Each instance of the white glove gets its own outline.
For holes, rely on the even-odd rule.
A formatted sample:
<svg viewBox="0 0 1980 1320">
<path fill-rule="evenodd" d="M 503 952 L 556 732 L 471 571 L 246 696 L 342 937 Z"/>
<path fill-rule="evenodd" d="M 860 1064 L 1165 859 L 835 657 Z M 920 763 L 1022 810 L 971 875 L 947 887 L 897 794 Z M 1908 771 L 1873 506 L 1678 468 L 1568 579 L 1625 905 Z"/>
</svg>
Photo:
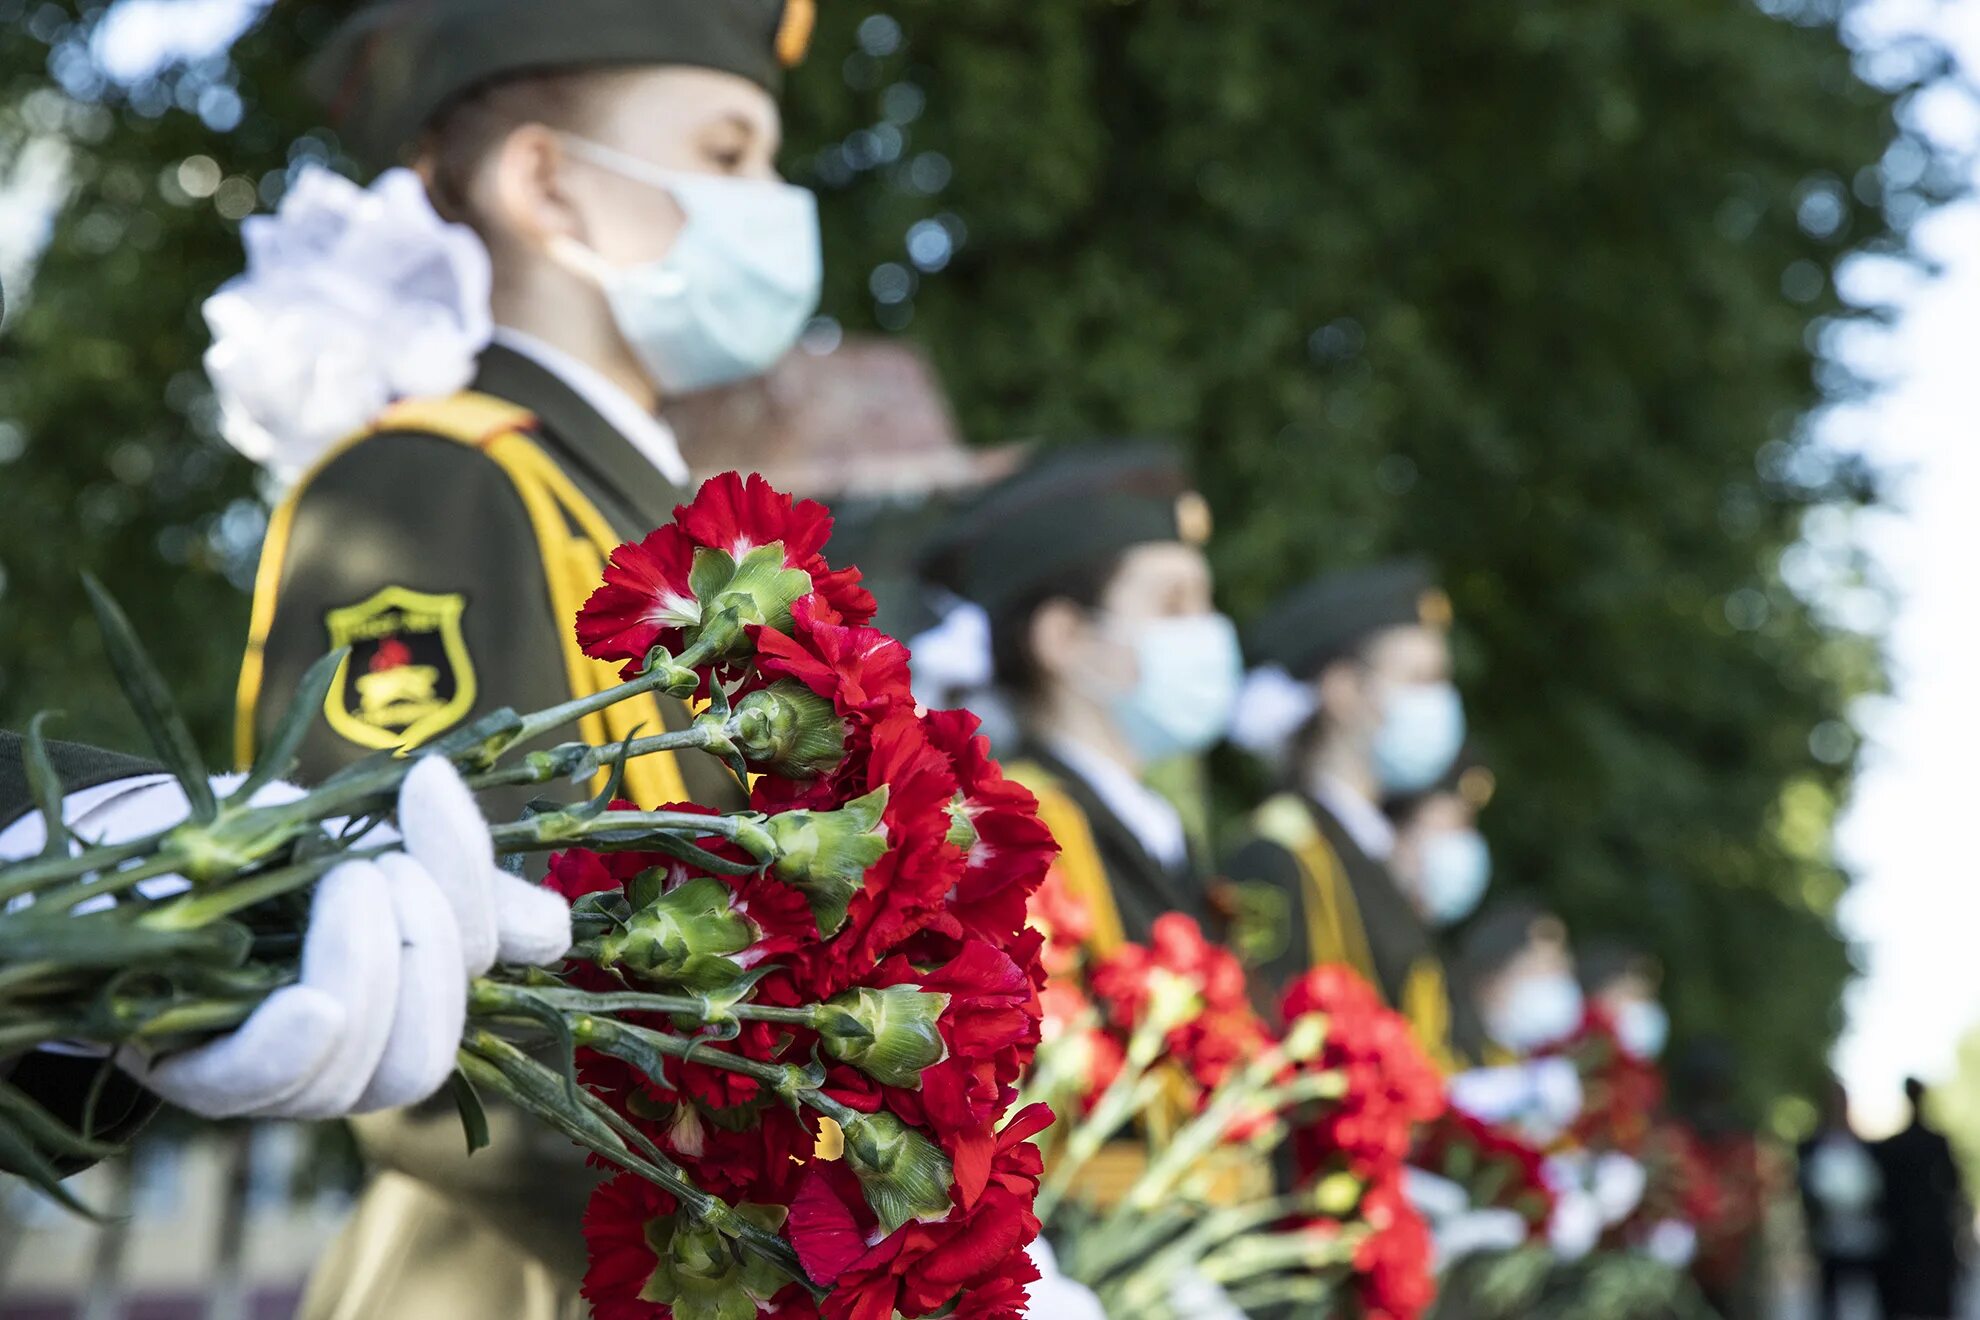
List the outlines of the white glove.
<svg viewBox="0 0 1980 1320">
<path fill-rule="evenodd" d="M 299 981 L 271 994 L 237 1030 L 201 1046 L 160 1059 L 126 1048 L 118 1062 L 145 1086 L 173 1104 L 205 1117 L 325 1118 L 416 1103 L 437 1091 L 451 1073 L 465 1020 L 468 982 L 501 961 L 540 964 L 561 959 L 571 940 L 569 908 L 561 897 L 498 869 L 488 828 L 472 795 L 449 762 L 430 756 L 412 767 L 397 804 L 405 850 L 340 864 L 318 884 L 303 942 Z M 74 822 L 81 837 L 104 842 L 140 837 L 186 817 L 183 792 L 170 779 L 145 781 L 91 808 Z M 256 805 L 292 799 L 300 790 L 272 784 Z M 185 883 L 170 877 L 147 883 L 143 891 L 157 897 Z"/>
<path fill-rule="evenodd" d="M 1107 1316 L 1095 1294 L 1085 1286 L 1063 1275 L 1057 1266 L 1056 1257 L 1050 1245 L 1041 1235 L 1026 1250 L 1041 1276 L 1027 1287 L 1027 1314 L 1045 1320 L 1107 1320 Z"/>
</svg>

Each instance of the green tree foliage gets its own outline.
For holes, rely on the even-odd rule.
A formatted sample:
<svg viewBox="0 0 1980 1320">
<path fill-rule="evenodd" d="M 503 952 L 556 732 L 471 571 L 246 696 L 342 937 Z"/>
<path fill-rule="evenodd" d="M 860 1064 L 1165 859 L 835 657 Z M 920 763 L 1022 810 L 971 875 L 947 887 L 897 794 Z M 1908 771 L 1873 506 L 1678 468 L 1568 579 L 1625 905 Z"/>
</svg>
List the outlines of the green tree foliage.
<svg viewBox="0 0 1980 1320">
<path fill-rule="evenodd" d="M 221 443 L 199 360 L 207 342 L 198 303 L 242 264 L 238 220 L 278 194 L 291 162 L 328 153 L 320 140 L 299 137 L 314 117 L 292 73 L 336 6 L 283 3 L 279 20 L 259 25 L 235 48 L 120 84 L 93 55 L 107 5 L 0 1 L 0 178 L 10 211 L 24 220 L 33 212 L 24 182 L 53 165 L 65 178 L 47 243 L 27 275 L 8 270 L 8 320 L 0 352 L 0 723 L 15 727 L 36 709 L 62 710 L 57 736 L 139 746 L 97 645 L 78 575 L 95 572 L 119 597 L 177 687 L 208 750 L 223 763 L 247 610 L 245 593 L 262 521 L 249 467 Z"/>
<path fill-rule="evenodd" d="M 1943 191 L 1947 164 L 1898 132 L 1893 111 L 1904 89 L 1942 74 L 1938 52 L 1922 48 L 1862 81 L 1825 10 L 1636 0 L 1542 0 L 1437 6 L 1291 0 L 895 0 L 884 7 L 825 3 L 814 55 L 790 90 L 791 172 L 825 195 L 831 313 L 848 328 L 903 332 L 929 347 L 975 440 L 1166 432 L 1192 443 L 1221 522 L 1216 557 L 1229 606 L 1244 615 L 1311 570 L 1401 551 L 1428 553 L 1446 574 L 1460 613 L 1464 682 L 1503 791 L 1487 817 L 1506 881 L 1548 895 L 1579 927 L 1632 933 L 1666 957 L 1681 1025 L 1723 1030 L 1741 1045 L 1752 1100 L 1811 1084 L 1848 966 L 1830 917 L 1845 880 L 1828 853 L 1829 823 L 1854 761 L 1844 703 L 1881 682 L 1875 640 L 1833 626 L 1785 587 L 1779 565 L 1808 511 L 1874 497 L 1871 480 L 1809 441 L 1810 413 L 1852 382 L 1814 351 L 1822 328 L 1856 315 L 1834 296 L 1832 268 L 1851 250 L 1902 250 L 1901 224 Z M 0 349 L 0 723 L 52 704 L 71 711 L 65 734 L 121 740 L 74 574 L 92 568 L 117 591 L 182 686 L 202 737 L 223 748 L 257 520 L 248 471 L 215 441 L 196 303 L 241 264 L 235 220 L 275 199 L 295 162 L 336 152 L 301 99 L 294 71 L 339 4 L 284 0 L 231 51 L 118 85 L 91 58 L 104 4 L 0 0 L 0 182 L 19 178 L 30 148 L 67 151 L 71 183 Z"/>
<path fill-rule="evenodd" d="M 1938 52 L 1915 48 L 1881 90 L 1856 76 L 1829 12 L 1622 0 L 1422 6 L 1277 0 L 1043 4 L 899 0 L 885 12 L 828 4 L 819 55 L 799 78 L 791 112 L 801 166 L 826 192 L 834 307 L 853 325 L 901 329 L 928 345 L 974 439 L 1162 433 L 1189 441 L 1221 522 L 1214 552 L 1227 605 L 1243 616 L 1310 571 L 1396 552 L 1427 553 L 1447 576 L 1461 625 L 1462 680 L 1502 792 L 1486 816 L 1504 881 L 1554 902 L 1577 929 L 1621 932 L 1663 955 L 1681 1028 L 1723 1031 L 1741 1044 L 1749 1101 L 1814 1084 L 1849 966 L 1831 917 L 1845 880 L 1829 852 L 1830 817 L 1848 786 L 1854 749 L 1844 705 L 1881 682 L 1875 640 L 1832 625 L 1783 584 L 1779 564 L 1809 510 L 1875 498 L 1871 479 L 1810 441 L 1810 413 L 1854 384 L 1814 350 L 1821 329 L 1858 315 L 1836 297 L 1831 271 L 1848 251 L 1901 251 L 1900 224 L 1942 186 L 1943 161 L 1891 196 L 1881 169 L 1904 85 L 1941 74 Z M 1930 156 L 1908 139 L 1897 150 L 1909 166 Z"/>
</svg>

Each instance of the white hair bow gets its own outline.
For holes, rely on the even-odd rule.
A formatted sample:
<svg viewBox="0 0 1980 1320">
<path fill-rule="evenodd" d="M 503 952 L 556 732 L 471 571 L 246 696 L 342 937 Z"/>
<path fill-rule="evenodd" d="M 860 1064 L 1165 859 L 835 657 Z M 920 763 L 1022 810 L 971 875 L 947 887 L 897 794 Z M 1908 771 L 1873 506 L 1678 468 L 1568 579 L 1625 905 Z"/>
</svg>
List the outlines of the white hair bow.
<svg viewBox="0 0 1980 1320">
<path fill-rule="evenodd" d="M 241 227 L 248 268 L 204 302 L 203 313 L 214 339 L 203 360 L 220 404 L 222 433 L 231 445 L 285 483 L 292 482 L 396 399 L 453 393 L 466 385 L 493 332 L 490 260 L 481 240 L 466 226 L 445 222 L 433 211 L 420 177 L 405 169 L 388 170 L 368 189 L 313 163 L 299 172 L 274 215 L 248 218 Z"/>
</svg>

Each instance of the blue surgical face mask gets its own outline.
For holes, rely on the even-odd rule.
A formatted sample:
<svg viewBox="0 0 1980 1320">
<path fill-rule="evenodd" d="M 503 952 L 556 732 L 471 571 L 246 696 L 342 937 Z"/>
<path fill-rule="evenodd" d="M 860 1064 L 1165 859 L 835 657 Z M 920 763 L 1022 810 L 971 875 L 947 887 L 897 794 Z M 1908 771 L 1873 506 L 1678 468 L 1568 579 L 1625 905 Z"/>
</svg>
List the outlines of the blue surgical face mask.
<svg viewBox="0 0 1980 1320">
<path fill-rule="evenodd" d="M 1415 793 L 1430 787 L 1450 769 L 1462 749 L 1466 731 L 1462 700 L 1454 685 L 1447 683 L 1423 683 L 1394 688 L 1385 698 L 1382 720 L 1373 742 L 1374 769 L 1385 793 Z"/>
<path fill-rule="evenodd" d="M 1235 626 L 1226 616 L 1215 612 L 1135 623 L 1130 636 L 1138 667 L 1138 679 L 1133 687 L 1111 698 L 1113 716 L 1138 755 L 1149 761 L 1205 751 L 1227 732 L 1243 676 L 1241 648 Z"/>
<path fill-rule="evenodd" d="M 1488 845 L 1477 831 L 1467 829 L 1438 831 L 1421 845 L 1421 873 L 1419 879 L 1419 898 L 1431 923 L 1445 927 L 1463 919 L 1474 911 L 1491 881 L 1491 859 Z"/>
<path fill-rule="evenodd" d="M 1641 1059 L 1653 1059 L 1659 1056 L 1667 1043 L 1670 1025 L 1668 1015 L 1661 1005 L 1649 1000 L 1629 1000 L 1617 1007 L 1614 1022 L 1617 1039 L 1624 1049 Z"/>
<path fill-rule="evenodd" d="M 1549 973 L 1522 978 L 1488 1017 L 1486 1025 L 1492 1036 L 1502 1045 L 1521 1053 L 1564 1039 L 1579 1026 L 1583 1012 L 1582 992 L 1573 977 L 1565 973 Z"/>
<path fill-rule="evenodd" d="M 818 304 L 823 271 L 816 200 L 810 191 L 782 182 L 667 170 L 587 140 L 566 135 L 562 139 L 574 156 L 672 195 L 687 221 L 664 258 L 628 267 L 613 267 L 588 250 L 567 242 L 564 253 L 601 285 L 620 333 L 654 384 L 667 393 L 692 392 L 764 373 L 790 351 Z"/>
</svg>

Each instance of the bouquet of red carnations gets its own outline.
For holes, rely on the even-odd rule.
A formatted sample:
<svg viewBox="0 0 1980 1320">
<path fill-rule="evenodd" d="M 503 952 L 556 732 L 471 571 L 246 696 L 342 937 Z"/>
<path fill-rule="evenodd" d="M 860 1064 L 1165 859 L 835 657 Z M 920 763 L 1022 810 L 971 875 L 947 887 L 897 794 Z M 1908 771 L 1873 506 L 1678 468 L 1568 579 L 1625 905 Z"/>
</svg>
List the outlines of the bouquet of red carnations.
<svg viewBox="0 0 1980 1320">
<path fill-rule="evenodd" d="M 1030 1265 L 1045 1107 L 1014 1108 L 1040 1030 L 1041 937 L 1026 930 L 1026 906 L 1054 851 L 1029 794 L 1004 780 L 968 714 L 921 712 L 910 693 L 905 648 L 866 625 L 873 605 L 853 571 L 826 564 L 827 511 L 732 474 L 709 482 L 670 525 L 618 550 L 575 626 L 589 655 L 624 663 L 621 687 L 533 715 L 500 710 L 422 750 L 449 759 L 472 788 L 606 779 L 591 800 L 492 828 L 498 853 L 553 852 L 549 882 L 572 902 L 574 947 L 559 971 L 498 967 L 472 985 L 455 1089 L 473 1144 L 480 1128 L 478 1094 L 502 1096 L 573 1138 L 612 1170 L 585 1217 L 592 1259 L 584 1290 L 598 1316 L 741 1320 L 759 1314 L 851 1320 L 1021 1314 Z M 245 785 L 217 797 L 159 677 L 111 601 L 98 597 L 109 650 L 162 761 L 182 782 L 193 815 L 171 829 L 111 847 L 81 845 L 66 833 L 46 747 L 36 730 L 27 751 L 51 840 L 41 857 L 0 869 L 0 1056 L 57 1042 L 163 1054 L 242 1021 L 264 997 L 295 980 L 300 897 L 341 862 L 378 853 L 365 827 L 388 819 L 413 760 L 380 755 L 278 805 L 255 805 L 255 790 L 283 775 L 340 659 L 318 665 Z M 662 751 L 710 753 L 729 765 L 743 809 L 615 801 L 625 760 Z M 102 1142 L 0 1086 L 0 1157 L 53 1191 L 58 1158 L 104 1154 Z M 604 745 L 535 746 L 547 732 L 649 690 L 693 702 L 693 725 Z M 170 873 L 191 885 L 155 898 L 142 881 Z"/>
<path fill-rule="evenodd" d="M 1403 1168 L 1416 1129 L 1443 1110 L 1442 1080 L 1399 1016 L 1382 1006 L 1374 990 L 1345 968 L 1322 968 L 1299 981 L 1282 999 L 1284 1030 L 1275 1030 L 1251 1007 L 1243 969 L 1230 952 L 1207 941 L 1194 921 L 1176 913 L 1158 920 L 1148 946 L 1128 944 L 1098 959 L 1083 955 L 1087 917 L 1052 880 L 1036 899 L 1034 922 L 1049 934 L 1042 1043 L 1024 1094 L 1050 1102 L 1064 1121 L 1044 1138 L 1048 1168 L 1038 1207 L 1067 1274 L 1094 1289 L 1110 1314 L 1167 1317 L 1293 1306 L 1302 1314 L 1332 1313 L 1400 1318 L 1418 1315 L 1434 1297 L 1428 1232 L 1402 1192 Z"/>
</svg>

